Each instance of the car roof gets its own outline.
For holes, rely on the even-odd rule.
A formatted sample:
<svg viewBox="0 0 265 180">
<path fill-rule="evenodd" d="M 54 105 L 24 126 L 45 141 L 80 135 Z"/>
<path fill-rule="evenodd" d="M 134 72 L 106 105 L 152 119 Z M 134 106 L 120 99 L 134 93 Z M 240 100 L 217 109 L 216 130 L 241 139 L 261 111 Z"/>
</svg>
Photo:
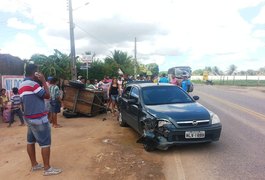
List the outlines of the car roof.
<svg viewBox="0 0 265 180">
<path fill-rule="evenodd" d="M 127 85 L 130 86 L 136 86 L 140 88 L 149 87 L 164 86 L 176 86 L 168 83 L 148 83 L 144 82 L 142 83 L 131 83 Z"/>
</svg>

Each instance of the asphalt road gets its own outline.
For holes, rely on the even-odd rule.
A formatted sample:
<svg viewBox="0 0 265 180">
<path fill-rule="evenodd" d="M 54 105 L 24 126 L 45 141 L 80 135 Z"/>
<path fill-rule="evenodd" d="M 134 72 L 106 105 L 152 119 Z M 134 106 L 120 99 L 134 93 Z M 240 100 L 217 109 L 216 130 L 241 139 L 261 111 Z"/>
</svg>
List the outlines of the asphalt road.
<svg viewBox="0 0 265 180">
<path fill-rule="evenodd" d="M 253 180 L 255 179 L 260 180 L 265 179 L 265 93 L 255 89 L 217 86 L 196 85 L 192 94 L 200 96 L 200 100 L 198 102 L 217 114 L 220 118 L 223 126 L 221 137 L 219 141 L 211 144 L 205 144 L 182 146 L 172 148 L 165 152 L 157 152 L 164 155 L 165 166 L 164 168 L 166 179 L 197 179 L 195 180 L 204 179 L 228 179 L 234 180 L 238 179 L 243 180 Z"/>
</svg>

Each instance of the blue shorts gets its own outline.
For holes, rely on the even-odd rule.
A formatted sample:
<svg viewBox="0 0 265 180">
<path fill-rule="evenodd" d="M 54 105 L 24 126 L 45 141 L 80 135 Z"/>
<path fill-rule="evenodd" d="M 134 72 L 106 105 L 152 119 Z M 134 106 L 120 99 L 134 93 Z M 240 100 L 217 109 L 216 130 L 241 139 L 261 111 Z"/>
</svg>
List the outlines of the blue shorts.
<svg viewBox="0 0 265 180">
<path fill-rule="evenodd" d="M 34 144 L 37 142 L 41 148 L 49 147 L 51 144 L 51 130 L 49 121 L 46 115 L 42 117 L 34 119 L 25 118 L 25 120 L 28 126 L 27 139 L 28 144 Z"/>
<path fill-rule="evenodd" d="M 50 112 L 53 113 L 60 113 L 61 107 L 61 103 L 57 100 L 51 100 L 50 103 L 51 107 L 50 108 Z"/>
<path fill-rule="evenodd" d="M 117 100 L 118 96 L 119 95 L 111 95 L 111 100 L 113 101 L 117 101 L 118 99 Z"/>
</svg>

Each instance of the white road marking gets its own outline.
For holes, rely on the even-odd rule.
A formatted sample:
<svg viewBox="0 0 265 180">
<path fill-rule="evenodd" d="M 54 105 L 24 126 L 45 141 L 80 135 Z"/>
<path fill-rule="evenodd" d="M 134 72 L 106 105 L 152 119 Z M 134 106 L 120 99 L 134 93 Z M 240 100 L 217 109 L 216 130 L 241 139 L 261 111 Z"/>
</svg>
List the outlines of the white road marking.
<svg viewBox="0 0 265 180">
<path fill-rule="evenodd" d="M 165 156 L 164 161 L 165 165 L 164 166 L 164 174 L 166 179 L 169 180 L 186 180 L 184 171 L 181 160 L 179 152 L 174 152 Z"/>
<path fill-rule="evenodd" d="M 178 180 L 185 180 L 185 178 L 186 180 L 184 171 L 181 160 L 180 155 L 179 153 L 175 153 L 174 155 L 175 163 L 176 161 L 177 170 Z"/>
</svg>

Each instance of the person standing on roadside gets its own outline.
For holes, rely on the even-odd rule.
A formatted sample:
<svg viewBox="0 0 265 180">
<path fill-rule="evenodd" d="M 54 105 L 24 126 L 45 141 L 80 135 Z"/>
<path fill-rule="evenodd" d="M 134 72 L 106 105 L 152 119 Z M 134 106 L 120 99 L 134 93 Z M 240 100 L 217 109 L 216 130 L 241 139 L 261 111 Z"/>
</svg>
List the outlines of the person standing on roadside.
<svg viewBox="0 0 265 180">
<path fill-rule="evenodd" d="M 21 123 L 20 126 L 24 126 L 24 123 L 23 114 L 21 110 L 21 99 L 18 93 L 18 88 L 16 87 L 15 86 L 12 90 L 13 94 L 15 94 L 11 97 L 10 101 L 11 99 L 11 116 L 8 127 L 11 127 L 11 125 L 14 121 L 14 115 L 16 114 L 19 118 Z"/>
<path fill-rule="evenodd" d="M 163 73 L 161 78 L 159 79 L 159 83 L 169 83 L 169 82 L 168 78 L 167 78 L 165 73 Z"/>
<path fill-rule="evenodd" d="M 54 128 L 58 128 L 62 127 L 61 125 L 57 123 L 57 113 L 60 113 L 61 105 L 60 91 L 58 85 L 57 86 L 58 80 L 58 79 L 54 77 L 54 78 L 51 79 L 50 84 L 49 90 L 51 98 L 50 99 L 51 109 L 50 107 L 51 117 L 51 121 L 53 125 Z"/>
<path fill-rule="evenodd" d="M 109 86 L 108 93 L 108 97 L 110 98 L 111 106 L 111 111 L 113 116 L 115 116 L 115 110 L 116 112 L 115 108 L 117 105 L 117 99 L 121 92 L 121 89 L 119 83 L 118 85 L 118 81 L 116 77 L 113 77 L 111 85 Z"/>
<path fill-rule="evenodd" d="M 178 80 L 175 75 L 172 75 L 172 80 L 171 78 L 170 84 L 174 84 L 175 85 L 180 86 L 180 84 Z"/>
<path fill-rule="evenodd" d="M 188 79 L 188 75 L 184 74 L 186 75 L 182 75 L 183 80 L 182 81 L 181 86 L 183 89 L 184 90 L 187 92 L 189 92 L 189 88 L 191 85 L 191 81 Z"/>
<path fill-rule="evenodd" d="M 50 94 L 45 78 L 43 74 L 37 72 L 39 68 L 34 64 L 27 64 L 25 72 L 25 77 L 24 81 L 20 84 L 19 91 L 20 96 L 22 99 L 25 120 L 28 126 L 27 139 L 27 150 L 32 166 L 31 171 L 35 171 L 44 169 L 43 175 L 45 176 L 52 175 L 60 174 L 63 170 L 56 168 L 50 166 L 50 157 L 51 135 L 51 131 L 49 121 L 47 117 L 47 112 L 45 108 L 44 98 L 50 98 Z M 35 143 L 37 142 L 41 148 L 41 153 L 44 165 L 38 163 L 36 159 Z M 42 83 L 43 87 L 42 87 L 35 81 L 39 81 Z"/>
<path fill-rule="evenodd" d="M 6 94 L 6 89 L 2 88 L 4 89 L 1 89 L 0 99 L 0 103 L 1 115 L 3 119 L 3 122 L 9 122 L 10 120 L 10 112 L 8 106 L 9 99 L 7 95 Z"/>
</svg>

